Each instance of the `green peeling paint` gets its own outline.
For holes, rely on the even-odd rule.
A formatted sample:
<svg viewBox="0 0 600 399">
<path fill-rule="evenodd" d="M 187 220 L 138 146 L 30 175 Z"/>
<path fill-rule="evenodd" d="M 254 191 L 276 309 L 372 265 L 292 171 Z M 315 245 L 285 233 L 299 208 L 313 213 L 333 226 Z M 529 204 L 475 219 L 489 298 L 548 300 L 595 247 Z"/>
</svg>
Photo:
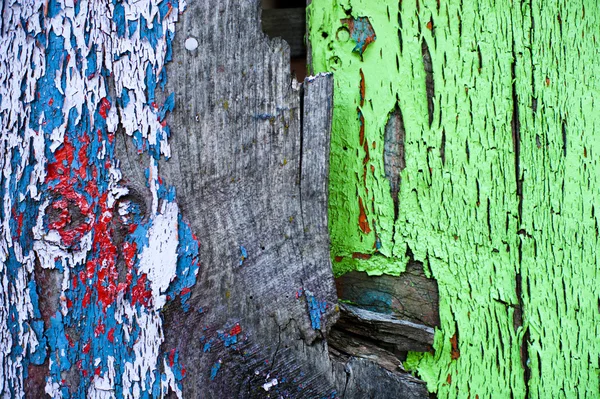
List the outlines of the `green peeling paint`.
<svg viewBox="0 0 600 399">
<path fill-rule="evenodd" d="M 441 328 L 435 335 L 435 354 L 410 354 L 408 363 L 440 398 L 599 398 L 600 312 L 600 287 L 598 249 L 600 114 L 595 103 L 600 96 L 600 44 L 600 11 L 595 1 L 516 1 L 411 0 L 313 0 L 308 9 L 313 72 L 333 71 L 335 82 L 330 185 L 330 226 L 334 272 L 339 275 L 351 270 L 393 274 L 402 274 L 410 254 L 423 263 L 439 284 Z M 397 108 L 403 113 L 405 166 L 401 173 L 397 219 L 384 166 L 384 131 L 389 116 Z M 360 54 L 350 32 L 347 19 L 369 19 L 377 37 Z M 430 125 L 423 54 L 425 46 L 431 55 L 434 87 L 432 120 Z"/>
</svg>

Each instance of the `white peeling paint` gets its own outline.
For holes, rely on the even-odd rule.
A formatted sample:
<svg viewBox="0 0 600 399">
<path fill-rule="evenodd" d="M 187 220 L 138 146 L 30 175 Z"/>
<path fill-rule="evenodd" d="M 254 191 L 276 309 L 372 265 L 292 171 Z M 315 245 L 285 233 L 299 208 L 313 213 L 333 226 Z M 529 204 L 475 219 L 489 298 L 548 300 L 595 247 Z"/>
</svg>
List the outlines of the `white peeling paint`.
<svg viewBox="0 0 600 399">
<path fill-rule="evenodd" d="M 266 391 L 268 391 L 273 387 L 277 385 L 278 385 L 278 380 L 274 378 L 270 381 L 262 385 L 263 389 Z"/>
<path fill-rule="evenodd" d="M 148 246 L 143 249 L 140 258 L 140 272 L 146 274 L 151 283 L 153 297 L 154 309 L 160 309 L 165 304 L 166 298 L 164 294 L 168 288 L 169 285 L 176 275 L 176 269 L 178 238 L 177 232 L 178 222 L 178 208 L 176 204 L 164 201 L 160 213 L 153 218 L 153 223 L 148 233 L 149 240 Z"/>
<path fill-rule="evenodd" d="M 46 179 L 45 135 L 50 137 L 49 150 L 56 151 L 64 142 L 69 112 L 75 109 L 77 124 L 84 108 L 92 115 L 96 113 L 100 98 L 108 96 L 108 89 L 102 76 L 85 76 L 88 65 L 87 56 L 95 50 L 98 60 L 112 75 L 117 93 L 127 90 L 131 100 L 127 106 L 119 109 L 115 103 L 108 111 L 106 122 L 108 131 L 115 132 L 119 121 L 126 135 L 131 136 L 137 131 L 153 145 L 160 145 L 162 156 L 170 157 L 170 150 L 163 127 L 157 118 L 157 111 L 148 101 L 145 80 L 145 67 L 150 64 L 156 73 L 165 68 L 166 44 L 164 40 L 153 46 L 136 31 L 131 36 L 118 37 L 112 17 L 114 6 L 112 2 L 95 2 L 79 1 L 80 11 L 75 14 L 75 0 L 57 0 L 60 11 L 52 18 L 45 18 L 45 28 L 39 23 L 49 3 L 45 0 L 6 0 L 3 5 L 2 20 L 3 31 L 0 41 L 0 166 L 5 177 L 2 187 L 4 215 L 10 215 L 15 205 L 9 182 L 11 177 L 20 180 L 27 166 L 33 165 L 33 171 L 27 185 L 27 195 L 36 201 L 41 198 L 40 186 Z M 149 245 L 141 254 L 142 267 L 151 282 L 155 308 L 144 312 L 138 312 L 123 298 L 117 301 L 117 314 L 124 325 L 138 324 L 143 329 L 133 347 L 135 361 L 121 370 L 125 398 L 133 398 L 150 389 L 146 382 L 154 383 L 154 372 L 159 362 L 160 346 L 164 340 L 159 309 L 165 303 L 164 292 L 175 275 L 177 239 L 177 204 L 163 202 L 160 211 L 157 197 L 152 201 L 154 221 L 149 233 Z M 16 398 L 24 397 L 22 356 L 10 357 L 11 347 L 20 346 L 30 353 L 37 349 L 38 341 L 28 325 L 33 313 L 28 283 L 33 280 L 34 254 L 25 255 L 13 238 L 16 234 L 10 224 L 10 217 L 5 217 L 0 224 L 0 395 L 7 398 L 7 387 L 13 387 Z M 64 38 L 65 64 L 52 78 L 62 93 L 61 81 L 65 80 L 64 99 L 60 125 L 52 131 L 33 131 L 31 124 L 45 125 L 46 120 L 32 121 L 31 104 L 36 98 L 36 86 L 47 68 L 45 48 L 32 37 L 47 34 L 50 30 Z M 44 231 L 43 216 L 48 205 L 48 200 L 38 210 L 37 223 L 31 233 L 35 241 L 34 252 L 42 268 L 54 270 L 56 258 L 62 260 L 64 268 L 61 286 L 62 290 L 60 309 L 64 316 L 68 312 L 64 293 L 70 288 L 70 269 L 85 261 L 92 248 L 92 236 L 90 232 L 81 238 L 78 250 L 69 249 L 63 244 L 57 231 Z M 96 377 L 88 391 L 88 398 L 114 398 L 115 358 L 109 357 L 108 373 Z M 142 17 L 152 22 L 159 12 L 159 0 L 141 0 L 124 3 L 126 21 L 136 21 Z M 111 207 L 128 190 L 120 185 L 121 175 L 118 168 L 111 168 L 108 203 Z M 7 253 L 11 246 L 23 266 L 14 281 L 10 284 L 6 274 Z M 162 23 L 163 33 L 174 32 L 179 13 L 186 7 L 182 1 L 179 10 L 174 9 Z M 14 340 L 8 327 L 9 305 L 15 305 L 19 325 L 23 327 Z M 45 392 L 52 398 L 62 398 L 59 381 L 47 378 Z M 23 154 L 32 153 L 33 162 L 25 156 L 18 165 L 11 165 L 11 153 L 16 150 Z M 165 383 L 181 397 L 171 369 L 165 366 L 167 378 Z M 158 179 L 157 165 L 152 161 L 152 184 Z M 105 142 L 98 154 L 99 159 L 106 156 Z M 192 38 L 191 47 L 198 48 L 198 41 Z M 27 199 L 21 195 L 19 202 Z"/>
</svg>

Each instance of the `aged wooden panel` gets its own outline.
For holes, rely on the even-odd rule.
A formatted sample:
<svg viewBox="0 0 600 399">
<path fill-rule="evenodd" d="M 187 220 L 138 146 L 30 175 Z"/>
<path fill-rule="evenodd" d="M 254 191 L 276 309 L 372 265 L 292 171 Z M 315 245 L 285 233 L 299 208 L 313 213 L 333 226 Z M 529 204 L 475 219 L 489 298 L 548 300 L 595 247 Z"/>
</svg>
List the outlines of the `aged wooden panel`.
<svg viewBox="0 0 600 399">
<path fill-rule="evenodd" d="M 339 298 L 343 300 L 368 310 L 386 314 L 393 314 L 396 318 L 433 327 L 439 327 L 438 290 L 436 281 L 425 276 L 422 263 L 413 261 L 408 264 L 405 272 L 398 276 L 383 275 L 379 276 L 370 276 L 363 272 L 349 272 L 335 279 Z"/>
<path fill-rule="evenodd" d="M 170 80 L 167 89 L 175 92 L 178 100 L 172 116 L 172 159 L 159 165 L 165 178 L 176 186 L 181 209 L 187 214 L 201 244 L 198 282 L 191 292 L 190 311 L 184 313 L 177 305 L 166 309 L 165 333 L 167 346 L 178 348 L 180 359 L 190 377 L 183 384 L 184 396 L 221 397 L 263 397 L 269 394 L 287 397 L 321 397 L 339 394 L 349 378 L 342 363 L 330 360 L 325 339 L 328 330 L 337 318 L 335 290 L 330 262 L 327 223 L 327 186 L 332 83 L 332 76 L 309 77 L 302 88 L 289 76 L 289 46 L 280 39 L 269 40 L 260 30 L 258 2 L 206 1 L 190 5 L 183 16 L 173 48 L 177 56 L 169 71 Z M 135 175 L 142 172 L 135 155 L 123 148 L 122 168 Z M 415 384 L 414 389 L 406 390 L 408 397 L 418 397 L 426 393 L 422 384 Z M 239 324 L 237 343 L 228 345 L 228 335 Z M 197 49 L 186 50 L 185 43 L 190 37 L 198 41 Z M 362 368 L 364 373 L 379 373 L 379 366 L 371 364 Z M 361 393 L 377 388 L 361 381 Z M 394 376 L 389 383 L 405 383 L 402 377 Z"/>
<path fill-rule="evenodd" d="M 4 397 L 102 398 L 175 397 L 230 398 L 287 397 L 291 398 L 356 397 L 426 397 L 425 386 L 400 370 L 389 371 L 361 356 L 329 356 L 328 335 L 339 314 L 330 258 L 327 219 L 329 151 L 333 79 L 328 73 L 297 83 L 289 74 L 290 47 L 281 39 L 269 40 L 260 29 L 260 8 L 258 0 L 206 0 L 186 3 L 175 1 L 74 2 L 67 1 L 2 2 L 0 69 L 2 196 L 0 251 L 2 289 L 0 293 L 0 394 Z"/>
</svg>

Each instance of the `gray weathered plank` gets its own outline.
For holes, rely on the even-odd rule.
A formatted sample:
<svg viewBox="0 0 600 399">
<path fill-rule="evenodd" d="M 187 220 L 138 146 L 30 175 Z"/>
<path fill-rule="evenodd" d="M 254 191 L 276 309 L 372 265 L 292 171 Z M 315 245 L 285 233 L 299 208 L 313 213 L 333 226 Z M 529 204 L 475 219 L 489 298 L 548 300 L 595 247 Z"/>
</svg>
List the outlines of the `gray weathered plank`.
<svg viewBox="0 0 600 399">
<path fill-rule="evenodd" d="M 328 75 L 307 79 L 302 87 L 291 78 L 289 71 L 290 48 L 282 39 L 269 40 L 260 29 L 258 0 L 206 0 L 190 4 L 181 19 L 173 47 L 174 61 L 169 67 L 170 80 L 166 92 L 176 92 L 176 105 L 170 119 L 172 160 L 160 164 L 161 176 L 176 187 L 179 207 L 199 238 L 201 268 L 186 311 L 175 301 L 165 308 L 165 347 L 176 348 L 187 375 L 183 382 L 183 397 L 241 398 L 283 397 L 300 398 L 329 397 L 345 390 L 347 397 L 377 397 L 379 379 L 363 384 L 355 379 L 370 375 L 388 378 L 384 383 L 405 387 L 406 398 L 426 397 L 425 387 L 391 374 L 374 364 L 355 360 L 330 359 L 327 347 L 327 333 L 338 317 L 337 299 L 330 261 L 327 222 L 327 186 L 330 126 L 332 107 L 332 77 Z M 117 145 L 124 177 L 130 186 L 143 194 L 145 162 L 123 141 Z M 357 362 L 358 376 L 349 378 L 344 368 Z M 190 38 L 197 40 L 198 47 L 189 51 L 183 44 Z M 247 256 L 242 260 L 242 246 Z M 364 396 L 360 392 L 374 392 Z"/>
<path fill-rule="evenodd" d="M 433 343 L 434 329 L 430 327 L 404 320 L 397 319 L 393 316 L 371 311 L 347 304 L 340 304 L 341 312 L 341 317 L 336 327 L 358 335 L 364 337 L 394 345 L 398 351 L 429 351 Z"/>
<path fill-rule="evenodd" d="M 269 40 L 260 30 L 258 1 L 209 1 L 191 3 L 183 15 L 173 47 L 174 61 L 169 70 L 170 79 L 166 92 L 175 91 L 176 105 L 170 124 L 174 133 L 171 140 L 172 160 L 160 164 L 161 174 L 176 187 L 179 206 L 201 242 L 201 269 L 190 299 L 191 308 L 187 313 L 175 304 L 165 310 L 165 346 L 176 348 L 189 377 L 183 381 L 184 397 L 263 397 L 269 391 L 288 396 L 306 397 L 330 395 L 336 388 L 336 381 L 331 374 L 327 352 L 322 350 L 324 336 L 336 317 L 336 297 L 329 257 L 326 200 L 329 130 L 331 107 L 331 76 L 323 76 L 306 82 L 304 91 L 291 77 L 289 71 L 289 46 L 281 39 Z M 142 177 L 145 166 L 133 152 L 121 146 L 123 175 Z M 236 345 L 225 340 L 237 322 L 241 328 Z M 187 50 L 183 44 L 190 38 L 197 39 L 197 49 Z M 324 306 L 323 314 L 310 315 L 311 300 L 313 306 Z M 248 255 L 241 264 L 242 246 Z M 268 388 L 273 380 L 278 379 L 278 385 Z M 301 107 L 304 102 L 308 112 L 303 113 Z M 208 342 L 211 350 L 203 350 Z"/>
</svg>

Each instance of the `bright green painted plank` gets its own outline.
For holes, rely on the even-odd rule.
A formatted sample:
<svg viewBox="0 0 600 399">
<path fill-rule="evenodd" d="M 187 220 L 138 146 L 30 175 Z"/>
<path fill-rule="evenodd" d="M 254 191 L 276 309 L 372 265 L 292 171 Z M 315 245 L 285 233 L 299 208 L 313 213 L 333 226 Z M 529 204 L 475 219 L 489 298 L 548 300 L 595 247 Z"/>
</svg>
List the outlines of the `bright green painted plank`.
<svg viewBox="0 0 600 399">
<path fill-rule="evenodd" d="M 375 274 L 403 272 L 409 247 L 416 259 L 425 262 L 439 285 L 441 328 L 436 335 L 436 355 L 413 355 L 410 362 L 440 397 L 523 398 L 526 392 L 520 346 L 529 331 L 526 361 L 531 370 L 530 397 L 598 397 L 599 342 L 597 223 L 600 141 L 596 138 L 600 120 L 594 98 L 600 98 L 595 76 L 600 60 L 594 36 L 600 23 L 597 4 L 590 2 L 583 7 L 578 1 L 518 3 L 502 1 L 402 1 L 400 10 L 398 1 L 314 0 L 308 11 L 314 72 L 334 71 L 335 82 L 330 185 L 330 226 L 335 274 L 355 269 Z M 406 167 L 401 174 L 398 220 L 394 220 L 393 203 L 383 167 L 384 130 L 389 114 L 397 105 L 402 112 L 406 131 L 405 146 Z M 361 56 L 352 50 L 355 45 L 344 30 L 342 19 L 368 17 L 378 37 Z M 426 42 L 432 57 L 435 88 L 433 123 L 429 125 L 421 41 Z M 516 94 L 521 137 L 518 155 L 513 142 L 513 89 Z M 517 154 L 519 179 L 523 180 L 522 216 L 519 212 L 515 163 Z M 369 159 L 360 140 L 360 123 L 357 108 L 362 112 Z M 451 339 L 457 331 L 460 356 L 453 360 Z M 370 231 L 359 227 L 361 198 Z M 513 320 L 521 300 L 524 308 L 524 326 Z M 365 96 L 362 108 L 360 94 L 361 70 L 364 76 Z M 442 131 L 445 135 L 445 164 L 441 160 Z M 372 254 L 369 260 L 352 258 L 353 253 Z M 517 275 L 522 278 L 522 296 L 517 294 Z M 563 151 L 563 124 L 567 135 L 566 158 Z M 532 98 L 537 98 L 537 112 L 532 111 Z"/>
</svg>

